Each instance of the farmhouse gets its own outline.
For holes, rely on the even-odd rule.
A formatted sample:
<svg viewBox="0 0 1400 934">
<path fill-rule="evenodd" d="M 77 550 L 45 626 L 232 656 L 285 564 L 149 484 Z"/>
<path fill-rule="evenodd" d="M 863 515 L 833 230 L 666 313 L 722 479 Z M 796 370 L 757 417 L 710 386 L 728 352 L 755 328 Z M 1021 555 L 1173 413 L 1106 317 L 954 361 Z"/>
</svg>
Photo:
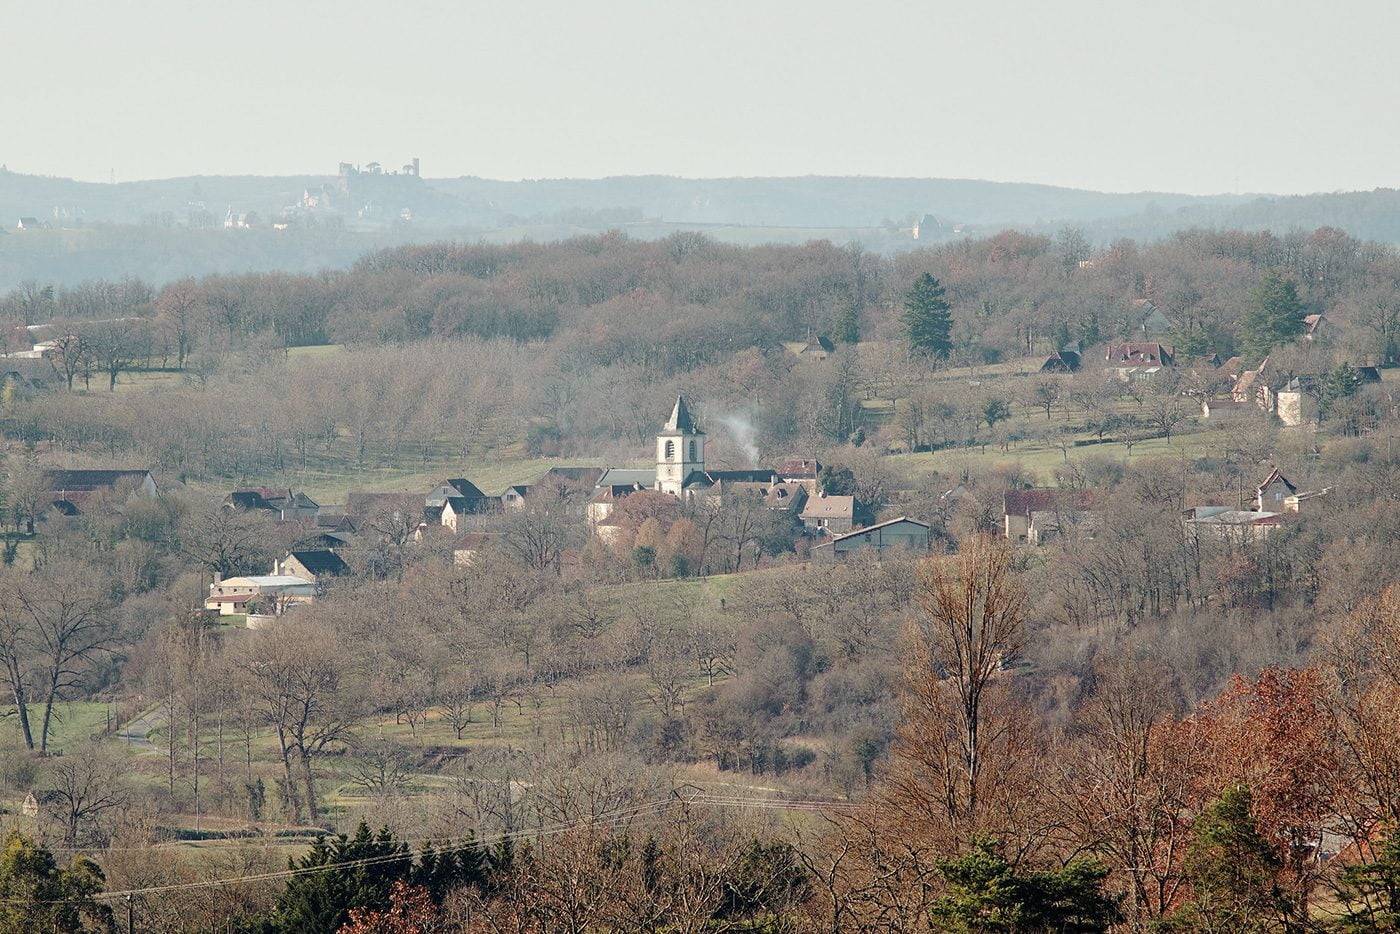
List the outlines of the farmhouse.
<svg viewBox="0 0 1400 934">
<path fill-rule="evenodd" d="M 785 483 L 802 485 L 809 494 L 816 494 L 818 481 L 822 466 L 819 461 L 814 458 L 791 458 L 780 463 L 776 470 L 777 476 Z"/>
<path fill-rule="evenodd" d="M 1208 419 L 1213 419 L 1237 417 L 1247 415 L 1255 411 L 1255 407 L 1247 403 L 1237 401 L 1232 398 L 1211 398 L 1207 396 L 1200 397 L 1201 417 Z"/>
<path fill-rule="evenodd" d="M 800 511 L 809 497 L 808 488 L 803 484 L 793 482 L 784 481 L 771 484 L 763 492 L 765 502 L 771 509 L 785 511 L 795 515 L 800 515 Z"/>
<path fill-rule="evenodd" d="M 316 595 L 316 583 L 300 576 L 274 574 L 234 577 L 211 584 L 209 596 L 205 600 L 205 608 L 223 615 L 254 613 L 261 615 L 278 615 L 295 606 L 312 603 Z"/>
<path fill-rule="evenodd" d="M 800 516 L 802 523 L 808 530 L 823 532 L 834 535 L 840 535 L 851 531 L 855 524 L 855 500 L 853 496 L 819 493 L 809 499 Z"/>
<path fill-rule="evenodd" d="M 1303 336 L 1304 341 L 1326 341 L 1331 339 L 1335 336 L 1336 328 L 1324 314 L 1317 313 L 1304 316 L 1304 322 L 1305 330 Z"/>
<path fill-rule="evenodd" d="M 788 352 L 801 359 L 824 360 L 835 352 L 835 345 L 828 336 L 819 335 L 803 341 L 784 342 L 783 346 Z"/>
<path fill-rule="evenodd" d="M 1290 515 L 1317 515 L 1331 490 L 1300 491 L 1279 469 L 1274 468 L 1257 487 L 1251 509 L 1237 509 L 1220 505 L 1202 505 L 1188 510 L 1184 521 L 1189 531 L 1209 533 L 1218 538 L 1239 543 L 1264 540 Z"/>
<path fill-rule="evenodd" d="M 1298 493 L 1297 487 L 1283 475 L 1278 468 L 1274 468 L 1256 489 L 1255 504 L 1256 510 L 1262 511 L 1283 512 L 1285 500 Z"/>
<path fill-rule="evenodd" d="M 351 569 L 338 554 L 328 549 L 305 549 L 289 551 L 281 560 L 274 563 L 273 575 L 299 577 L 309 580 L 322 589 L 328 580 L 349 574 Z"/>
<path fill-rule="evenodd" d="M 618 502 L 627 496 L 648 489 L 639 480 L 631 483 L 622 482 L 601 484 L 595 491 L 587 504 L 586 511 L 590 527 L 597 528 L 609 519 Z M 605 478 L 613 473 L 609 471 Z"/>
<path fill-rule="evenodd" d="M 1175 363 L 1172 348 L 1155 341 L 1128 341 L 1108 344 L 1106 350 L 1107 367 L 1122 381 L 1151 379 L 1164 367 L 1173 367 Z"/>
<path fill-rule="evenodd" d="M 450 503 L 458 514 L 480 513 L 491 511 L 494 507 L 496 502 L 492 497 L 488 496 L 470 481 L 464 478 L 450 478 L 428 493 L 424 500 L 428 518 L 432 519 L 439 518 L 442 509 Z"/>
<path fill-rule="evenodd" d="M 249 488 L 232 491 L 224 500 L 223 508 L 236 512 L 259 511 L 273 513 L 280 521 L 289 521 L 315 518 L 321 507 L 306 494 L 288 489 L 258 488 Z"/>
<path fill-rule="evenodd" d="M 1110 342 L 1106 349 L 1106 359 L 1113 367 L 1164 366 L 1174 366 L 1174 356 L 1171 348 L 1156 341 L 1130 341 L 1126 342 Z"/>
<path fill-rule="evenodd" d="M 1059 350 L 1047 356 L 1040 366 L 1040 372 L 1049 373 L 1073 373 L 1078 372 L 1081 366 L 1080 353 L 1068 350 Z"/>
<path fill-rule="evenodd" d="M 1276 512 L 1256 510 L 1238 510 L 1223 506 L 1198 506 L 1189 510 L 1184 522 L 1188 531 L 1207 534 L 1223 540 L 1239 543 L 1261 541 L 1269 536 L 1280 524 L 1280 515 Z"/>
<path fill-rule="evenodd" d="M 1092 507 L 1093 492 L 1051 488 L 1008 490 L 1004 496 L 1003 533 L 1009 541 L 1040 545 L 1043 537 L 1059 534 L 1068 514 L 1086 512 Z"/>
<path fill-rule="evenodd" d="M 128 495 L 155 496 L 158 492 L 157 484 L 149 470 L 79 469 L 52 469 L 42 471 L 41 482 L 49 504 L 61 512 L 71 515 L 81 513 L 85 505 L 103 496 L 124 497 Z"/>
<path fill-rule="evenodd" d="M 1134 329 L 1145 338 L 1155 338 L 1170 335 L 1176 329 L 1174 324 L 1151 300 L 1140 298 L 1133 301 L 1133 313 L 1136 323 Z"/>
</svg>

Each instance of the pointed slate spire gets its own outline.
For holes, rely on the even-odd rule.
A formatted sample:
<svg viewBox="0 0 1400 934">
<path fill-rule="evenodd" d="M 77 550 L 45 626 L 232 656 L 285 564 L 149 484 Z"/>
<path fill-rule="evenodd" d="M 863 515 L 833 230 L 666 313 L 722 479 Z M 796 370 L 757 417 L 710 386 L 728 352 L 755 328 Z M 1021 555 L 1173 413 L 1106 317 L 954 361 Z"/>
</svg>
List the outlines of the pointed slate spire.
<svg viewBox="0 0 1400 934">
<path fill-rule="evenodd" d="M 667 433 L 696 434 L 703 434 L 696 425 L 683 397 L 679 394 L 670 417 L 663 428 Z"/>
</svg>

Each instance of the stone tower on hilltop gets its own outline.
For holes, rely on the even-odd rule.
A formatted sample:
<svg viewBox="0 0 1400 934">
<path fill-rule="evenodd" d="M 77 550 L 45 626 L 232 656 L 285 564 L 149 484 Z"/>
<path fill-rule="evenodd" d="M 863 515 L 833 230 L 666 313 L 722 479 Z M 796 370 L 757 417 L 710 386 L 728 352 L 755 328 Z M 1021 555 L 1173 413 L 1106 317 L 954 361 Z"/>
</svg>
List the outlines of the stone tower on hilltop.
<svg viewBox="0 0 1400 934">
<path fill-rule="evenodd" d="M 694 472 L 704 470 L 704 449 L 705 435 L 695 422 L 682 396 L 678 396 L 670 417 L 657 437 L 657 452 L 656 489 L 675 496 L 681 496 L 684 481 Z"/>
</svg>

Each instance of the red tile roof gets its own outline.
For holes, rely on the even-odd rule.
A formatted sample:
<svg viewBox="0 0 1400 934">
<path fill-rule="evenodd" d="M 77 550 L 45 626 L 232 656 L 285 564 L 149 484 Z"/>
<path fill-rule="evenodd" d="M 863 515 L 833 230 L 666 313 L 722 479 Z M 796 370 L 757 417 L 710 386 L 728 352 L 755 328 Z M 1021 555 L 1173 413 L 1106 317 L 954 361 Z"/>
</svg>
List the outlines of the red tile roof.
<svg viewBox="0 0 1400 934">
<path fill-rule="evenodd" d="M 1044 488 L 1040 489 L 1013 490 L 1007 491 L 1004 497 L 1004 515 L 1028 516 L 1032 512 L 1052 511 L 1058 509 L 1069 511 L 1084 511 L 1092 506 L 1094 496 L 1093 491 L 1083 491 L 1058 488 Z"/>
</svg>

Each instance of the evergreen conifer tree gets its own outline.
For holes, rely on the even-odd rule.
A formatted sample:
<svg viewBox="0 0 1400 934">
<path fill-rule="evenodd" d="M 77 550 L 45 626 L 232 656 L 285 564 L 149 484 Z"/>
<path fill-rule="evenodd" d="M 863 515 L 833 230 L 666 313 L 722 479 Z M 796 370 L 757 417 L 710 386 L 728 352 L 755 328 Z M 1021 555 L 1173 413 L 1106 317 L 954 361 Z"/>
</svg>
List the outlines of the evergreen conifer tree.
<svg viewBox="0 0 1400 934">
<path fill-rule="evenodd" d="M 1291 340 L 1302 334 L 1305 328 L 1305 308 L 1298 295 L 1296 285 L 1271 271 L 1264 274 L 1258 286 L 1253 290 L 1251 307 L 1242 320 L 1244 347 L 1254 359 L 1262 359 L 1275 347 Z"/>
<path fill-rule="evenodd" d="M 905 295 L 903 322 L 911 348 L 914 352 L 937 358 L 947 357 L 951 349 L 951 331 L 952 321 L 949 304 L 944 300 L 944 290 L 938 280 L 929 273 L 923 273 Z"/>
</svg>

